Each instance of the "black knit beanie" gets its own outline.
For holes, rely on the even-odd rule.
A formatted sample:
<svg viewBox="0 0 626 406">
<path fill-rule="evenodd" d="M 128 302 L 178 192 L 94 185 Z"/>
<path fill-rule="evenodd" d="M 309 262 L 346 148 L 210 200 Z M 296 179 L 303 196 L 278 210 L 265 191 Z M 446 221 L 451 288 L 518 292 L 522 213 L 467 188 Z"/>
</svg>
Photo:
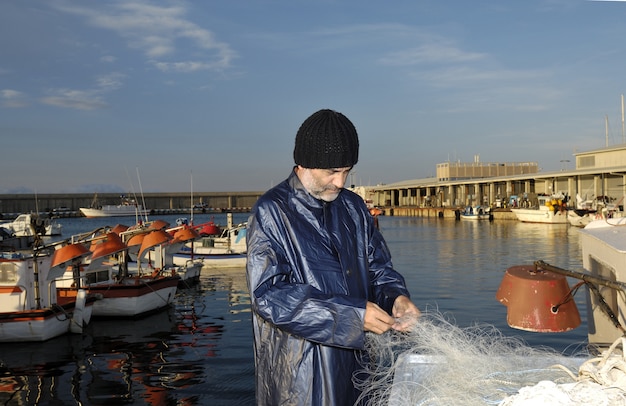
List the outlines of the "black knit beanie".
<svg viewBox="0 0 626 406">
<path fill-rule="evenodd" d="M 296 164 L 306 168 L 312 168 L 326 169 L 352 167 L 358 162 L 359 143 L 356 129 L 349 119 L 339 112 L 327 109 L 323 109 L 316 112 L 306 119 L 300 127 L 296 136 L 294 152 L 294 159 Z"/>
</svg>

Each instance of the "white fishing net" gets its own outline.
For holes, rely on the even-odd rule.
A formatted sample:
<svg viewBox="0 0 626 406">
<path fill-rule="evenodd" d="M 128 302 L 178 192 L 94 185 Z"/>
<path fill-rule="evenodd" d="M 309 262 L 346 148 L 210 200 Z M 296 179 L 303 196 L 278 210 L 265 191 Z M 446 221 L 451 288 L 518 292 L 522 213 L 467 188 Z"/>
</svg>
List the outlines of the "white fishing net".
<svg viewBox="0 0 626 406">
<path fill-rule="evenodd" d="M 565 356 L 551 349 L 530 347 L 521 340 L 505 336 L 493 326 L 479 325 L 463 328 L 456 326 L 438 312 L 425 312 L 412 330 L 406 333 L 390 332 L 382 335 L 368 334 L 367 355 L 362 361 L 363 371 L 355 376 L 355 383 L 362 391 L 361 403 L 371 406 L 381 405 L 409 405 L 432 406 L 467 405 L 531 406 L 544 405 L 626 405 L 626 362 L 618 342 L 600 357 L 594 358 L 583 349 L 576 356 Z"/>
</svg>

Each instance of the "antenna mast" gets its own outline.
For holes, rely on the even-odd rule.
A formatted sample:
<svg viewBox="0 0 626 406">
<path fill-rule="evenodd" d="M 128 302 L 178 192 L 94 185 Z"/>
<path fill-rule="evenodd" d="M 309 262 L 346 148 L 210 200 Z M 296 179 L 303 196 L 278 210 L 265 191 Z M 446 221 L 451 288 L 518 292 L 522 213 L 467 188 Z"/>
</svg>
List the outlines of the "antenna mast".
<svg viewBox="0 0 626 406">
<path fill-rule="evenodd" d="M 605 147 L 607 147 L 609 146 L 608 135 L 608 115 L 605 115 Z"/>
<path fill-rule="evenodd" d="M 622 144 L 626 143 L 626 139 L 624 139 L 624 95 L 622 92 Z"/>
</svg>

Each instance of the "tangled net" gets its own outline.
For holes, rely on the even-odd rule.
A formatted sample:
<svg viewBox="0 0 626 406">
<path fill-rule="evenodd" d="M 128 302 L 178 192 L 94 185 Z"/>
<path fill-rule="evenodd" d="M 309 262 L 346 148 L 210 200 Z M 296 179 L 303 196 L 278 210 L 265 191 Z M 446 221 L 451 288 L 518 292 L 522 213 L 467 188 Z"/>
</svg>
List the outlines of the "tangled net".
<svg viewBox="0 0 626 406">
<path fill-rule="evenodd" d="M 575 356 L 566 356 L 551 349 L 529 347 L 522 340 L 505 336 L 493 326 L 479 325 L 463 328 L 454 325 L 440 313 L 425 312 L 411 331 L 406 333 L 390 332 L 382 335 L 368 334 L 366 352 L 361 361 L 362 370 L 354 376 L 354 383 L 363 392 L 358 403 L 370 406 L 383 405 L 418 405 L 422 406 L 483 405 L 517 406 L 522 405 L 626 405 L 626 359 L 606 353 L 604 357 L 590 359 L 588 352 L 582 350 Z"/>
</svg>

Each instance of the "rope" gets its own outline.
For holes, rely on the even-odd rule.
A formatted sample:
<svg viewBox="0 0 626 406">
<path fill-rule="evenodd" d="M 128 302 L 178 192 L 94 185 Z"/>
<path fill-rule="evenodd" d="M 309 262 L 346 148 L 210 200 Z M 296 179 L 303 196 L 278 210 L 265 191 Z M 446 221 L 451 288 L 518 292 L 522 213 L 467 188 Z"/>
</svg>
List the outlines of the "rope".
<svg viewBox="0 0 626 406">
<path fill-rule="evenodd" d="M 617 387 L 626 392 L 626 357 L 624 353 L 626 338 L 621 337 L 617 339 L 601 357 L 591 359 L 582 364 L 579 370 L 579 381 L 584 380 L 589 380 L 604 386 L 611 387 Z M 622 351 L 619 354 L 616 350 L 621 343 Z"/>
<path fill-rule="evenodd" d="M 626 346 L 626 338 L 620 337 L 600 356 L 587 360 L 580 365 L 577 376 L 572 376 L 574 382 L 562 384 L 546 381 L 542 381 L 533 386 L 521 388 L 517 394 L 509 397 L 500 402 L 498 406 L 511 406 L 533 404 L 567 405 L 584 405 L 588 404 L 613 406 L 626 405 L 626 357 L 624 353 Z M 617 348 L 621 345 L 621 349 Z"/>
</svg>

